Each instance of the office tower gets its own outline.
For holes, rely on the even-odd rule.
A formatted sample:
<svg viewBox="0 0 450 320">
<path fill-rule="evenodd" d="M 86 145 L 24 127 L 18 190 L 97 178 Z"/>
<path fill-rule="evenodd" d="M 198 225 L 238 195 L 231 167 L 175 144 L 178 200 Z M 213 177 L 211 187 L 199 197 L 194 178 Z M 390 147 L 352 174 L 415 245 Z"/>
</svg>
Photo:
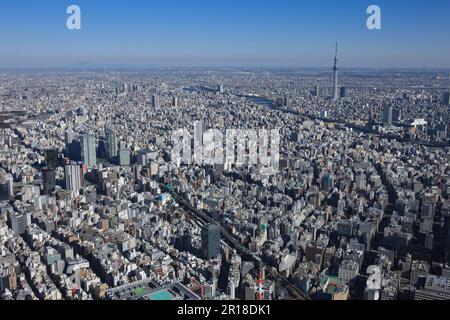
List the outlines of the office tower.
<svg viewBox="0 0 450 320">
<path fill-rule="evenodd" d="M 55 168 L 59 166 L 59 155 L 58 151 L 53 149 L 50 149 L 45 151 L 45 161 L 47 166 Z"/>
<path fill-rule="evenodd" d="M 147 152 L 144 150 L 140 150 L 137 155 L 137 164 L 141 166 L 146 166 L 147 162 L 147 155 L 146 157 Z"/>
<path fill-rule="evenodd" d="M 445 105 L 450 106 L 450 94 L 449 92 L 445 92 L 443 96 L 443 100 Z"/>
<path fill-rule="evenodd" d="M 66 190 L 78 192 L 84 185 L 84 177 L 82 169 L 81 164 L 75 162 L 71 162 L 70 164 L 65 166 L 65 172 Z"/>
<path fill-rule="evenodd" d="M 218 226 L 210 224 L 211 225 L 204 225 L 201 230 L 202 248 L 203 257 L 208 260 L 217 256 L 220 255 L 220 229 Z"/>
<path fill-rule="evenodd" d="M 220 93 L 224 93 L 224 88 L 223 84 L 219 84 L 218 87 L 218 92 Z"/>
<path fill-rule="evenodd" d="M 66 145 L 66 151 L 70 159 L 76 161 L 80 161 L 82 160 L 81 143 L 78 139 L 75 139 L 70 142 L 70 143 Z"/>
<path fill-rule="evenodd" d="M 8 175 L 4 176 L 0 176 L 0 201 L 8 201 L 12 199 L 13 197 L 13 180 L 12 176 Z"/>
<path fill-rule="evenodd" d="M 320 86 L 318 84 L 315 86 L 314 95 L 314 96 L 319 97 L 321 95 L 320 90 Z"/>
<path fill-rule="evenodd" d="M 345 87 L 341 87 L 340 90 L 340 98 L 345 98 L 346 94 L 346 89 Z"/>
<path fill-rule="evenodd" d="M 172 104 L 173 107 L 178 107 L 178 98 L 177 97 L 173 97 Z"/>
<path fill-rule="evenodd" d="M 80 141 L 76 138 L 76 134 L 73 132 L 69 130 L 68 129 L 65 133 L 65 137 L 66 151 L 68 157 L 72 160 L 77 161 L 81 161 L 81 145 Z"/>
<path fill-rule="evenodd" d="M 402 114 L 401 109 L 395 108 L 393 110 L 393 121 L 400 121 L 402 117 Z"/>
<path fill-rule="evenodd" d="M 393 107 L 389 105 L 385 105 L 387 106 L 384 106 L 383 115 L 383 123 L 388 126 L 390 126 L 392 125 L 393 117 Z"/>
<path fill-rule="evenodd" d="M 327 118 L 328 116 L 328 111 L 324 110 L 323 109 L 320 113 L 320 117 L 323 118 Z"/>
<path fill-rule="evenodd" d="M 43 189 L 43 194 L 47 195 L 55 191 L 56 183 L 56 173 L 54 168 L 50 167 L 46 167 L 42 169 Z"/>
<path fill-rule="evenodd" d="M 15 233 L 20 235 L 23 234 L 28 226 L 31 225 L 31 212 L 25 213 L 11 212 L 10 215 L 10 222 L 11 228 Z"/>
<path fill-rule="evenodd" d="M 157 96 L 156 94 L 152 96 L 152 107 L 155 109 L 159 109 L 160 107 L 159 96 Z"/>
<path fill-rule="evenodd" d="M 81 147 L 81 161 L 90 169 L 96 165 L 97 164 L 96 153 L 96 142 L 95 135 L 91 134 L 87 134 L 87 135 L 82 136 Z"/>
<path fill-rule="evenodd" d="M 288 107 L 289 105 L 289 99 L 287 97 L 283 97 L 281 100 L 281 103 L 283 107 Z"/>
<path fill-rule="evenodd" d="M 10 199 L 9 184 L 10 183 L 5 180 L 0 180 L 0 202 L 3 201 L 9 201 Z"/>
<path fill-rule="evenodd" d="M 122 166 L 130 166 L 131 162 L 130 151 L 129 149 L 120 149 L 119 154 L 119 165 Z"/>
<path fill-rule="evenodd" d="M 338 45 L 336 42 L 336 47 L 335 54 L 333 72 L 334 70 L 333 87 L 333 100 L 337 100 L 338 98 Z"/>
<path fill-rule="evenodd" d="M 108 159 L 106 148 L 106 140 L 104 139 L 100 139 L 98 142 L 97 150 L 97 154 L 100 158 L 104 159 Z"/>
<path fill-rule="evenodd" d="M 105 130 L 105 142 L 106 156 L 108 160 L 112 160 L 116 158 L 118 155 L 118 142 L 116 132 L 111 128 L 109 128 Z"/>
<path fill-rule="evenodd" d="M 433 219 L 434 219 L 435 211 L 435 205 L 431 202 L 427 200 L 423 202 L 422 208 L 422 212 L 421 216 L 422 218 L 427 217 Z"/>
</svg>

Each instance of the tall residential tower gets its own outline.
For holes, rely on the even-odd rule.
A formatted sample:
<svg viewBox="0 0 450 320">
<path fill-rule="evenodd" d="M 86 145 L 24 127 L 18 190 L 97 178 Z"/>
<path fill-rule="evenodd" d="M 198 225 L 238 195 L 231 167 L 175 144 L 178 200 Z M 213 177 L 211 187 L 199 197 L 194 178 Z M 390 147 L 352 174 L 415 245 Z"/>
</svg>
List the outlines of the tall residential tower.
<svg viewBox="0 0 450 320">
<path fill-rule="evenodd" d="M 91 169 L 97 164 L 96 153 L 96 138 L 94 134 L 86 134 L 81 137 L 81 161 L 82 161 L 86 164 L 89 169 Z"/>
<path fill-rule="evenodd" d="M 117 135 L 113 128 L 107 128 L 105 131 L 105 143 L 106 153 L 108 160 L 112 160 L 116 158 L 118 155 L 118 142 Z"/>
</svg>

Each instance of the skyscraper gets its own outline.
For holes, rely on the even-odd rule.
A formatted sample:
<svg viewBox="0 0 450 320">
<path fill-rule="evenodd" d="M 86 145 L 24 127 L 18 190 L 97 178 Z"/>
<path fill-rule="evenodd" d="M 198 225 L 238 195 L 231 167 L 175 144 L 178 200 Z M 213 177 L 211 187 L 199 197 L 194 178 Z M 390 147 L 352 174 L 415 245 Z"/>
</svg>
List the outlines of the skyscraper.
<svg viewBox="0 0 450 320">
<path fill-rule="evenodd" d="M 443 100 L 445 105 L 450 106 L 450 94 L 449 92 L 445 92 L 443 96 Z"/>
<path fill-rule="evenodd" d="M 340 98 L 345 98 L 346 94 L 346 89 L 345 87 L 341 87 L 340 90 Z"/>
<path fill-rule="evenodd" d="M 70 191 L 74 191 L 78 192 L 84 185 L 84 178 L 82 170 L 81 165 L 75 162 L 71 162 L 70 164 L 65 166 L 65 173 L 66 189 Z"/>
<path fill-rule="evenodd" d="M 336 47 L 335 54 L 333 72 L 334 70 L 333 87 L 334 90 L 333 95 L 333 100 L 337 100 L 339 96 L 338 87 L 338 45 L 336 41 Z"/>
<path fill-rule="evenodd" d="M 130 150 L 125 148 L 124 149 L 120 149 L 119 154 L 119 165 L 122 166 L 130 166 L 131 162 L 130 157 Z"/>
<path fill-rule="evenodd" d="M 95 135 L 91 134 L 87 134 L 82 137 L 81 146 L 81 161 L 83 161 L 86 166 L 90 169 L 97 164 L 96 153 L 96 140 Z"/>
<path fill-rule="evenodd" d="M 71 139 L 69 143 L 67 144 L 66 145 L 66 151 L 70 159 L 76 161 L 81 161 L 81 143 L 79 139 Z"/>
<path fill-rule="evenodd" d="M 173 107 L 178 107 L 178 98 L 177 97 L 173 97 L 172 104 Z"/>
<path fill-rule="evenodd" d="M 147 151 L 145 150 L 140 150 L 137 155 L 136 160 L 137 158 L 137 164 L 142 166 L 146 166 L 147 162 L 147 155 L 146 157 Z"/>
<path fill-rule="evenodd" d="M 384 106 L 383 115 L 383 123 L 388 126 L 391 126 L 393 121 L 393 107 L 389 105 L 385 105 L 387 106 Z"/>
<path fill-rule="evenodd" d="M 43 194 L 47 195 L 51 193 L 55 190 L 56 184 L 56 173 L 54 168 L 50 167 L 46 167 L 42 169 L 43 189 Z"/>
<path fill-rule="evenodd" d="M 159 99 L 158 94 L 157 96 L 156 94 L 152 96 L 152 105 L 154 109 L 159 109 L 160 107 Z"/>
<path fill-rule="evenodd" d="M 314 95 L 314 96 L 319 97 L 321 93 L 320 92 L 320 87 L 318 83 L 316 86 L 315 84 Z"/>
<path fill-rule="evenodd" d="M 108 159 L 108 160 L 112 160 L 118 156 L 118 142 L 116 132 L 111 128 L 109 128 L 105 130 L 105 143 L 106 155 Z"/>
<path fill-rule="evenodd" d="M 220 254 L 220 228 L 215 225 L 211 224 L 209 225 L 204 225 L 201 230 L 202 248 L 202 253 L 204 258 L 208 260 L 217 256 Z"/>
<path fill-rule="evenodd" d="M 402 113 L 401 109 L 397 108 L 393 109 L 393 121 L 400 121 L 402 118 Z"/>
<path fill-rule="evenodd" d="M 3 201 L 9 201 L 10 199 L 9 186 L 9 182 L 8 182 L 4 180 L 0 180 L 0 202 Z"/>
<path fill-rule="evenodd" d="M 59 166 L 59 154 L 57 150 L 53 149 L 50 149 L 45 151 L 45 161 L 47 165 L 47 166 L 55 168 Z"/>
<path fill-rule="evenodd" d="M 13 180 L 12 176 L 8 175 L 4 176 L 0 176 L 0 201 L 7 201 L 13 198 Z"/>
</svg>

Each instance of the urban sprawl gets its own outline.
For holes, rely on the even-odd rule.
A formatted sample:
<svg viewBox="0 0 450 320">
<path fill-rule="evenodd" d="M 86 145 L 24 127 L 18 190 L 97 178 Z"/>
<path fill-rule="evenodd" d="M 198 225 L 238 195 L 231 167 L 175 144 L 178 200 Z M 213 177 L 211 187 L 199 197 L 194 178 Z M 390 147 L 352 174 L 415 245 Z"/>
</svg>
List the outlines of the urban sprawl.
<svg viewBox="0 0 450 320">
<path fill-rule="evenodd" d="M 337 52 L 333 69 L 258 68 L 111 70 L 0 70 L 0 299 L 147 300 L 264 300 L 289 299 L 347 300 L 450 299 L 450 102 L 450 72 L 435 70 L 387 70 L 339 69 Z M 229 130 L 279 130 L 279 150 L 269 150 L 278 170 L 267 174 L 260 162 L 182 162 L 175 160 L 173 132 L 181 129 L 190 131 L 189 148 L 209 138 L 208 130 L 215 129 L 225 134 Z M 368 267 L 379 266 L 380 288 L 370 286 Z M 244 141 L 234 156 L 248 161 L 250 144 Z"/>
</svg>

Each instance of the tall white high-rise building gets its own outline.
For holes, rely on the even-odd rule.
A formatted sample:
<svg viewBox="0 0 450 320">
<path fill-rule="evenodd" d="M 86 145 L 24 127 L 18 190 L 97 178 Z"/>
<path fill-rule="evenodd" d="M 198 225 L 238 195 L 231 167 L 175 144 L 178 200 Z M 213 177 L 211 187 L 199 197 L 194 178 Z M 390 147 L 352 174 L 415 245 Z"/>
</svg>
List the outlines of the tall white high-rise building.
<svg viewBox="0 0 450 320">
<path fill-rule="evenodd" d="M 75 162 L 71 162 L 71 163 L 65 166 L 65 174 L 66 190 L 78 192 L 83 186 L 84 184 L 84 180 L 82 168 L 79 164 Z"/>
<path fill-rule="evenodd" d="M 96 140 L 95 135 L 91 134 L 87 134 L 87 135 L 82 136 L 81 143 L 81 159 L 86 166 L 90 169 L 96 165 L 97 164 L 96 153 Z"/>
<path fill-rule="evenodd" d="M 108 160 L 110 160 L 118 156 L 118 141 L 116 133 L 112 128 L 109 128 L 105 130 L 105 145 L 106 153 Z"/>
<path fill-rule="evenodd" d="M 393 122 L 393 107 L 389 105 L 385 105 L 383 111 L 383 123 L 386 125 L 391 126 Z"/>
</svg>

